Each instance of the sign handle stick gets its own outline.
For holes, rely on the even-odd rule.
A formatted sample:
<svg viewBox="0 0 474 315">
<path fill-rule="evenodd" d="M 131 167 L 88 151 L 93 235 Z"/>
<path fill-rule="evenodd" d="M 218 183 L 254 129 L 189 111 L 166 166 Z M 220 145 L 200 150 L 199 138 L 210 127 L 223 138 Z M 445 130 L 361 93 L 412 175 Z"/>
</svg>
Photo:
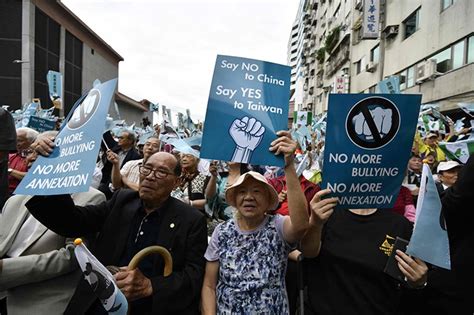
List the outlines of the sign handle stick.
<svg viewBox="0 0 474 315">
<path fill-rule="evenodd" d="M 107 144 L 103 137 L 102 136 L 102 141 L 104 144 L 108 152 L 109 149 L 110 151 L 110 149 Z"/>
</svg>

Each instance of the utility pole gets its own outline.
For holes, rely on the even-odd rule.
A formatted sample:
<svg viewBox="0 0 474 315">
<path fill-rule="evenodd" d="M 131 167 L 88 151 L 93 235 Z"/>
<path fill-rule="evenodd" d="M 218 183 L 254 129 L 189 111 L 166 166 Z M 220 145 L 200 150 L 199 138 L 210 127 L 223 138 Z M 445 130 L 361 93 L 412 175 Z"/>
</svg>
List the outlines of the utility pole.
<svg viewBox="0 0 474 315">
<path fill-rule="evenodd" d="M 385 52 L 385 47 L 386 37 L 384 31 L 386 25 L 387 9 L 386 0 L 380 0 L 380 18 L 379 16 L 380 22 L 380 27 L 379 56 L 379 81 L 382 81 L 384 78 L 384 74 Z"/>
</svg>

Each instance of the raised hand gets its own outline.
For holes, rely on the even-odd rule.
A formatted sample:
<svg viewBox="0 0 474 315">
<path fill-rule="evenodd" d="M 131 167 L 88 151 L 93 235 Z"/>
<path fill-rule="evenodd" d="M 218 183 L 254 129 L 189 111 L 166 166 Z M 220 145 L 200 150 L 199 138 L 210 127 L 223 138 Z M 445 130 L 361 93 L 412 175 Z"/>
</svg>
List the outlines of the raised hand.
<svg viewBox="0 0 474 315">
<path fill-rule="evenodd" d="M 322 226 L 329 218 L 332 214 L 336 205 L 338 200 L 335 197 L 323 199 L 321 198 L 323 197 L 331 192 L 329 189 L 325 189 L 316 193 L 310 202 L 310 207 L 311 211 L 310 218 L 310 226 Z"/>
</svg>

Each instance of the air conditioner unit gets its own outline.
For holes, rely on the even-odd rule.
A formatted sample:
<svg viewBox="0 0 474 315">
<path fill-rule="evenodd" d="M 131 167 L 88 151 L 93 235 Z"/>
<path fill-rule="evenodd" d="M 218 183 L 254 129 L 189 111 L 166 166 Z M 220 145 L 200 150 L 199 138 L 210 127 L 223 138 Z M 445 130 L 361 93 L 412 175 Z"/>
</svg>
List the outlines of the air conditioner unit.
<svg viewBox="0 0 474 315">
<path fill-rule="evenodd" d="M 366 70 L 367 72 L 371 72 L 371 73 L 375 71 L 377 67 L 377 63 L 369 62 L 366 65 Z"/>
<path fill-rule="evenodd" d="M 427 60 L 419 65 L 418 64 L 416 82 L 418 85 L 427 80 L 433 79 L 436 75 L 436 71 L 437 63 L 435 59 L 429 59 L 431 60 Z"/>
<path fill-rule="evenodd" d="M 385 37 L 388 38 L 394 37 L 398 34 L 399 30 L 399 25 L 388 25 L 384 30 Z"/>
</svg>

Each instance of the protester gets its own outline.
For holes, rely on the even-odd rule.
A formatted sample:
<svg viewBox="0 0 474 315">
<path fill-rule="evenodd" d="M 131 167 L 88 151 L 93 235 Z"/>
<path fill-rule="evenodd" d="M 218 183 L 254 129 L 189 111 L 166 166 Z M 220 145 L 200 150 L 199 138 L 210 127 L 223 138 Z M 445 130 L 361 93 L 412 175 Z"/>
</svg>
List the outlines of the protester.
<svg viewBox="0 0 474 315">
<path fill-rule="evenodd" d="M 198 158 L 192 154 L 184 153 L 180 153 L 180 162 L 182 167 L 182 171 L 175 189 L 173 191 L 171 195 L 198 209 L 203 210 L 206 202 L 205 197 L 205 192 L 209 179 L 206 175 L 199 173 L 198 168 L 199 158 Z"/>
<path fill-rule="evenodd" d="M 62 314 L 74 292 L 75 286 L 81 275 L 73 252 L 74 248 L 72 242 L 48 229 L 29 214 L 25 204 L 33 196 L 15 195 L 10 198 L 5 205 L 0 223 L 0 291 L 5 291 L 7 298 L 7 310 L 9 315 L 38 314 Z M 106 200 L 104 195 L 96 189 L 91 188 L 88 192 L 72 194 L 72 201 L 79 206 L 96 205 Z M 29 169 L 36 158 L 35 150 L 30 150 L 26 159 Z"/>
<path fill-rule="evenodd" d="M 209 171 L 211 176 L 205 192 L 206 200 L 206 212 L 210 218 L 218 220 L 223 220 L 225 221 L 233 217 L 234 212 L 234 208 L 227 203 L 225 197 L 225 193 L 228 187 L 232 186 L 240 176 L 248 171 L 247 164 L 243 164 L 235 162 L 226 162 L 226 172 L 218 173 L 218 162 L 215 161 L 210 164 Z"/>
<path fill-rule="evenodd" d="M 68 195 L 33 197 L 27 204 L 28 209 L 41 222 L 59 234 L 68 237 L 80 235 L 97 234 L 97 238 L 90 248 L 92 253 L 104 265 L 123 266 L 115 276 L 117 284 L 128 300 L 133 314 L 199 314 L 199 296 L 205 264 L 204 255 L 207 244 L 206 220 L 204 216 L 195 209 L 171 197 L 170 193 L 177 182 L 181 169 L 179 162 L 170 153 L 158 152 L 151 156 L 140 168 L 140 182 L 138 192 L 127 189 L 118 190 L 110 200 L 97 206 L 75 207 Z M 84 314 L 88 310 L 91 314 L 104 311 L 101 304 L 94 295 L 88 283 L 82 278 L 64 314 Z M 140 263 L 138 269 L 130 270 L 126 267 L 136 252 L 151 245 L 159 245 L 169 250 L 173 259 L 173 271 L 167 278 L 162 275 L 164 261 L 160 258 L 149 256 Z M 41 153 L 51 151 L 52 142 L 44 141 L 40 146 Z"/>
<path fill-rule="evenodd" d="M 130 131 L 122 131 L 118 139 L 118 144 L 110 150 L 117 154 L 120 168 L 122 168 L 125 163 L 132 160 L 137 160 L 141 158 L 136 149 L 135 150 L 135 145 L 136 137 L 134 133 Z M 110 188 L 112 167 L 113 165 L 110 161 L 106 160 L 102 169 L 102 176 L 101 183 L 98 189 L 106 195 L 107 199 L 110 199 L 112 192 Z"/>
<path fill-rule="evenodd" d="M 305 302 L 305 314 L 394 314 L 400 305 L 401 293 L 399 283 L 383 272 L 396 237 L 409 240 L 411 233 L 411 225 L 406 218 L 391 211 L 372 209 L 349 209 L 333 210 L 337 203 L 337 198 L 323 198 L 330 193 L 328 188 L 317 193 L 311 202 L 310 228 L 301 243 L 301 249 L 306 259 L 307 298 Z M 421 288 L 426 285 L 428 268 L 425 263 L 417 258 L 412 258 L 401 251 L 397 250 L 396 255 L 398 266 L 407 279 L 407 283 L 401 286 L 411 288 Z"/>
<path fill-rule="evenodd" d="M 134 160 L 126 162 L 120 169 L 118 154 L 110 150 L 107 153 L 107 159 L 113 164 L 112 171 L 112 184 L 114 189 L 123 188 L 121 187 L 129 188 L 133 190 L 138 191 L 139 187 L 139 177 L 140 179 L 139 167 L 146 162 L 146 161 L 150 156 L 159 151 L 160 147 L 160 140 L 154 136 L 150 136 L 146 141 L 144 145 L 144 155 L 142 159 Z"/>
<path fill-rule="evenodd" d="M 413 199 L 412 194 L 408 188 L 401 186 L 399 193 L 392 208 L 390 210 L 401 215 L 406 217 L 410 222 L 414 223 L 416 211 Z"/>
<path fill-rule="evenodd" d="M 423 162 L 421 157 L 417 155 L 413 154 L 412 154 L 408 162 L 407 175 L 404 181 L 408 184 L 412 185 L 416 185 L 419 188 L 420 184 L 422 169 Z"/>
<path fill-rule="evenodd" d="M 419 141 L 418 146 L 419 144 L 419 155 L 425 158 L 429 154 L 433 154 L 434 157 L 437 164 L 438 163 L 446 160 L 446 157 L 443 151 L 438 145 L 438 136 L 436 133 L 430 132 L 424 137 L 423 141 Z"/>
<path fill-rule="evenodd" d="M 8 185 L 8 156 L 10 151 L 14 151 L 16 147 L 16 133 L 13 119 L 10 113 L 6 110 L 0 107 L 0 126 L 3 126 L 0 129 L 0 208 L 3 208 L 4 203 L 7 197 Z"/>
<path fill-rule="evenodd" d="M 30 128 L 25 127 L 23 128 L 19 128 L 16 130 L 17 136 L 17 141 L 16 148 L 17 152 L 9 155 L 8 162 L 8 175 L 8 192 L 11 196 L 18 185 L 25 175 L 27 170 L 27 166 L 25 162 L 26 154 L 25 152 L 36 139 L 38 132 Z"/>
<path fill-rule="evenodd" d="M 287 270 L 285 278 L 287 292 L 289 303 L 290 314 L 296 314 L 298 295 L 298 264 L 301 252 L 296 249 L 289 253 L 288 260 Z M 287 189 L 288 191 L 285 174 L 276 178 L 269 180 L 270 186 L 271 184 L 278 194 L 279 204 L 274 213 L 285 216 L 289 215 L 289 208 L 287 194 Z M 320 188 L 316 185 L 309 181 L 301 174 L 299 178 L 300 185 L 305 197 L 307 203 L 307 207 L 309 207 L 309 203 Z"/>
<path fill-rule="evenodd" d="M 202 290 L 202 314 L 288 314 L 289 312 L 284 280 L 288 254 L 295 243 L 304 235 L 308 222 L 308 212 L 293 163 L 293 157 L 296 146 L 288 131 L 281 131 L 276 134 L 280 137 L 272 142 L 270 150 L 285 156 L 285 171 L 288 184 L 288 197 L 290 216 L 284 217 L 279 215 L 269 216 L 267 212 L 276 208 L 278 204 L 278 194 L 261 174 L 252 171 L 244 174 L 226 191 L 226 201 L 237 209 L 235 218 L 219 225 L 213 233 L 205 256 L 207 260 L 205 278 Z"/>
<path fill-rule="evenodd" d="M 438 177 L 439 182 L 435 184 L 440 195 L 448 188 L 454 185 L 458 179 L 458 175 L 462 165 L 455 161 L 449 161 L 445 162 L 441 162 L 437 167 Z"/>
<path fill-rule="evenodd" d="M 470 314 L 474 313 L 474 289 L 472 284 L 474 283 L 474 231 L 472 224 L 474 221 L 474 213 L 473 209 L 474 199 L 474 154 L 471 154 L 469 159 L 460 172 L 457 181 L 450 187 L 446 189 L 441 197 L 442 209 L 446 223 L 449 240 L 451 263 L 451 269 L 455 293 L 454 297 L 448 305 L 448 311 L 454 314 Z"/>
</svg>

